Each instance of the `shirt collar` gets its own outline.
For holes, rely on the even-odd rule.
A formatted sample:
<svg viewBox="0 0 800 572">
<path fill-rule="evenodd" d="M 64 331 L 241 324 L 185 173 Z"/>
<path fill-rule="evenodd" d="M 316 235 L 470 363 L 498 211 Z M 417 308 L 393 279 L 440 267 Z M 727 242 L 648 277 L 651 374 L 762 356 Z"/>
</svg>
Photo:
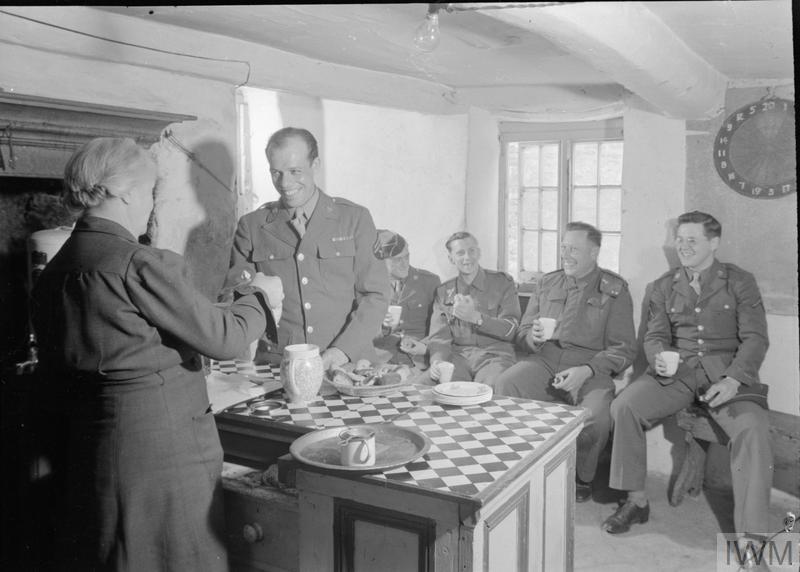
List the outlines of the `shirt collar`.
<svg viewBox="0 0 800 572">
<path fill-rule="evenodd" d="M 292 218 L 300 213 L 304 213 L 306 221 L 310 219 L 315 209 L 319 199 L 320 193 L 319 188 L 316 187 L 311 197 L 302 205 L 293 208 L 285 207 L 289 212 Z"/>
<path fill-rule="evenodd" d="M 471 284 L 467 284 L 459 274 L 457 281 L 460 286 L 457 290 L 461 290 L 462 288 L 467 291 L 472 287 L 476 288 L 477 290 L 484 291 L 486 288 L 486 273 L 484 269 L 479 266 L 478 271 L 476 275 Z"/>
<path fill-rule="evenodd" d="M 598 278 L 600 270 L 599 266 L 595 265 L 594 269 L 579 279 L 572 276 L 566 276 L 566 284 L 568 288 L 574 284 L 579 290 L 583 290 L 587 285 L 593 282 Z"/>
<path fill-rule="evenodd" d="M 135 243 L 139 243 L 137 239 L 128 230 L 119 224 L 107 218 L 90 215 L 84 215 L 75 223 L 75 231 L 100 232 L 115 235 Z"/>
<path fill-rule="evenodd" d="M 709 283 L 709 278 L 717 263 L 716 258 L 710 266 L 704 269 L 699 272 L 699 279 L 701 286 Z M 687 267 L 684 267 L 685 274 L 687 278 L 687 280 L 691 282 L 694 271 Z"/>
</svg>

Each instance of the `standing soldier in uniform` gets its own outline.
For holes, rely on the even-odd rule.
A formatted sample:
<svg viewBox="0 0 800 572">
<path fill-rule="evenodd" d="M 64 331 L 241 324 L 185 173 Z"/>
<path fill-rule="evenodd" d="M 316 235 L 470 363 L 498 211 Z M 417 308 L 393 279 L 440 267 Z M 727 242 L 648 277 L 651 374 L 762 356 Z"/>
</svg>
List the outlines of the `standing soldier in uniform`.
<svg viewBox="0 0 800 572">
<path fill-rule="evenodd" d="M 283 313 L 278 326 L 277 345 L 262 337 L 256 352 L 255 362 L 279 364 L 286 344 L 310 343 L 319 346 L 326 369 L 359 359 L 374 359 L 373 337 L 379 329 L 387 310 L 389 285 L 386 271 L 372 253 L 377 232 L 368 209 L 344 199 L 329 196 L 316 186 L 314 178 L 320 163 L 316 138 L 305 129 L 286 127 L 270 136 L 266 149 L 272 181 L 280 196 L 278 201 L 268 203 L 241 218 L 235 234 L 230 265 L 225 286 L 230 288 L 246 282 L 257 272 L 280 277 L 284 290 Z"/>
<path fill-rule="evenodd" d="M 375 256 L 384 262 L 390 279 L 391 291 L 390 305 L 400 306 L 402 310 L 398 322 L 388 312 L 383 322 L 381 335 L 375 338 L 374 343 L 377 348 L 391 353 L 391 362 L 424 368 L 424 358 L 427 347 L 421 340 L 428 335 L 435 292 L 441 281 L 437 275 L 410 265 L 410 254 L 406 240 L 400 235 L 388 230 L 379 230 L 374 248 Z"/>
<path fill-rule="evenodd" d="M 566 227 L 561 246 L 562 269 L 543 275 L 531 298 L 516 336 L 517 348 L 531 355 L 502 374 L 495 387 L 496 394 L 546 401 L 557 401 L 576 404 L 587 409 L 588 417 L 577 441 L 576 500 L 581 503 L 590 499 L 599 456 L 607 442 L 611 426 L 610 407 L 615 389 L 612 376 L 626 370 L 635 356 L 635 333 L 632 312 L 632 300 L 626 283 L 620 276 L 597 265 L 602 236 L 596 228 L 584 222 L 570 222 Z M 552 338 L 546 339 L 539 318 L 552 318 L 558 320 Z"/>
<path fill-rule="evenodd" d="M 632 523 L 645 523 L 649 517 L 649 506 L 645 492 L 646 468 L 646 447 L 645 430 L 658 421 L 684 408 L 698 397 L 713 418 L 729 436 L 734 502 L 734 527 L 738 534 L 769 532 L 767 520 L 773 469 L 766 406 L 766 387 L 759 383 L 758 372 L 768 347 L 766 316 L 754 276 L 734 265 L 717 261 L 714 254 L 720 243 L 721 225 L 713 216 L 693 210 L 678 217 L 676 245 L 682 267 L 671 270 L 655 281 L 649 304 L 649 317 L 643 346 L 650 366 L 649 373 L 630 384 L 614 401 L 611 410 L 615 423 L 609 485 L 613 488 L 628 491 L 628 498 L 602 525 L 611 534 L 628 531 Z M 663 351 L 677 351 L 681 357 L 676 372 L 670 373 L 662 355 Z"/>
<path fill-rule="evenodd" d="M 433 381 L 439 380 L 440 372 L 436 364 L 441 361 L 451 361 L 454 365 L 453 380 L 472 380 L 492 385 L 498 375 L 513 364 L 515 360 L 512 343 L 519 321 L 521 312 L 515 284 L 512 278 L 505 273 L 487 270 L 479 266 L 480 250 L 476 238 L 468 232 L 457 232 L 447 240 L 448 258 L 458 271 L 458 276 L 447 281 L 437 288 L 429 344 L 430 364 L 429 375 Z"/>
</svg>

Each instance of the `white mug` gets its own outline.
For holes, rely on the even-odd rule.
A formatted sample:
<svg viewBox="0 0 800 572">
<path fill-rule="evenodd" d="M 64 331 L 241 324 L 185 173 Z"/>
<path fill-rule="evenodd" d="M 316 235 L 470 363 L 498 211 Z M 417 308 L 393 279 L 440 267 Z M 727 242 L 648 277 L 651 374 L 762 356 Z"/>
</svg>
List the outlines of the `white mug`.
<svg viewBox="0 0 800 572">
<path fill-rule="evenodd" d="M 677 372 L 678 364 L 679 366 L 680 355 L 677 351 L 662 351 L 661 356 L 664 361 L 666 365 L 666 377 L 671 377 Z"/>
<path fill-rule="evenodd" d="M 552 318 L 547 318 L 543 317 L 538 319 L 544 331 L 544 336 L 547 340 L 551 339 L 554 333 L 557 324 L 557 320 Z"/>
<path fill-rule="evenodd" d="M 372 466 L 376 463 L 375 446 L 375 431 L 367 427 L 352 427 L 339 432 L 340 441 L 341 465 L 352 467 L 367 467 Z"/>
<path fill-rule="evenodd" d="M 402 306 L 398 305 L 389 305 L 388 308 L 388 312 L 391 316 L 391 321 L 389 326 L 392 330 L 398 327 L 401 319 L 402 310 Z"/>
</svg>

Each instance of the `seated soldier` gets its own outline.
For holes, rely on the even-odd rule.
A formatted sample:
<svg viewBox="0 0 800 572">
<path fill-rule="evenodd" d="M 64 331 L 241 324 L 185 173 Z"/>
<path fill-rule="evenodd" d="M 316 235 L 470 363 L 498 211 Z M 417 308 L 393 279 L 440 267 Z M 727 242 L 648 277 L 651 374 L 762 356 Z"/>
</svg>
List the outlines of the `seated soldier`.
<svg viewBox="0 0 800 572">
<path fill-rule="evenodd" d="M 562 269 L 551 272 L 543 276 L 530 300 L 516 336 L 517 345 L 524 358 L 500 376 L 495 386 L 495 394 L 546 401 L 566 402 L 584 407 L 588 415 L 577 441 L 576 482 L 576 501 L 581 502 L 589 500 L 600 454 L 606 445 L 611 427 L 610 406 L 616 389 L 611 377 L 628 367 L 635 355 L 635 337 L 632 302 L 626 282 L 613 272 L 599 267 L 597 263 L 603 235 L 594 227 L 584 222 L 571 222 L 566 227 L 561 246 Z M 557 319 L 555 329 L 549 336 L 544 332 L 543 321 Z"/>
<path fill-rule="evenodd" d="M 426 346 L 422 340 L 428 333 L 435 292 L 441 281 L 438 276 L 428 271 L 410 266 L 410 254 L 406 240 L 400 235 L 388 230 L 379 230 L 374 247 L 375 256 L 385 263 L 392 288 L 389 308 L 381 328 L 381 335 L 372 340 L 380 356 L 392 363 L 403 364 L 424 369 Z M 392 306 L 400 309 L 395 314 Z"/>
<path fill-rule="evenodd" d="M 455 366 L 452 380 L 472 380 L 492 385 L 499 374 L 512 365 L 515 360 L 512 342 L 520 319 L 521 311 L 515 283 L 510 276 L 502 272 L 487 270 L 479 266 L 480 250 L 476 237 L 467 232 L 457 232 L 447 240 L 448 258 L 458 271 L 458 275 L 437 288 L 429 342 L 430 368 L 428 373 L 432 381 L 438 381 L 441 373 L 437 363 L 444 361 L 452 362 Z"/>
<path fill-rule="evenodd" d="M 647 447 L 645 431 L 657 422 L 698 400 L 728 436 L 734 501 L 733 524 L 743 543 L 761 540 L 770 530 L 768 515 L 773 469 L 765 386 L 760 383 L 758 372 L 769 346 L 765 311 L 754 275 L 733 264 L 716 260 L 716 251 L 720 244 L 721 224 L 710 214 L 694 211 L 679 216 L 675 243 L 682 267 L 674 268 L 655 281 L 650 301 L 644 348 L 650 367 L 649 371 L 622 391 L 611 406 L 614 429 L 609 486 L 627 492 L 627 498 L 601 526 L 610 534 L 626 533 L 633 524 L 646 523 L 651 515 L 645 488 L 647 469 Z M 765 569 L 760 561 L 748 558 L 743 569 Z M 669 357 L 680 357 L 670 364 Z"/>
</svg>

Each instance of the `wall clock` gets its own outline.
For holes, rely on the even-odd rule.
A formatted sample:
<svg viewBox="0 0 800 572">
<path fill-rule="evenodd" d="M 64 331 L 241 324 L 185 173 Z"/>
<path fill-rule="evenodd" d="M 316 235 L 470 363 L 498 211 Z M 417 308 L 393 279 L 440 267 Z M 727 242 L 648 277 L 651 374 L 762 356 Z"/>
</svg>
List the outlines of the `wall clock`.
<svg viewBox="0 0 800 572">
<path fill-rule="evenodd" d="M 725 119 L 717 135 L 714 145 L 714 161 L 718 174 L 729 187 L 743 196 L 759 199 L 778 198 L 796 192 L 797 188 L 794 102 L 774 97 L 769 97 L 738 109 Z"/>
</svg>

